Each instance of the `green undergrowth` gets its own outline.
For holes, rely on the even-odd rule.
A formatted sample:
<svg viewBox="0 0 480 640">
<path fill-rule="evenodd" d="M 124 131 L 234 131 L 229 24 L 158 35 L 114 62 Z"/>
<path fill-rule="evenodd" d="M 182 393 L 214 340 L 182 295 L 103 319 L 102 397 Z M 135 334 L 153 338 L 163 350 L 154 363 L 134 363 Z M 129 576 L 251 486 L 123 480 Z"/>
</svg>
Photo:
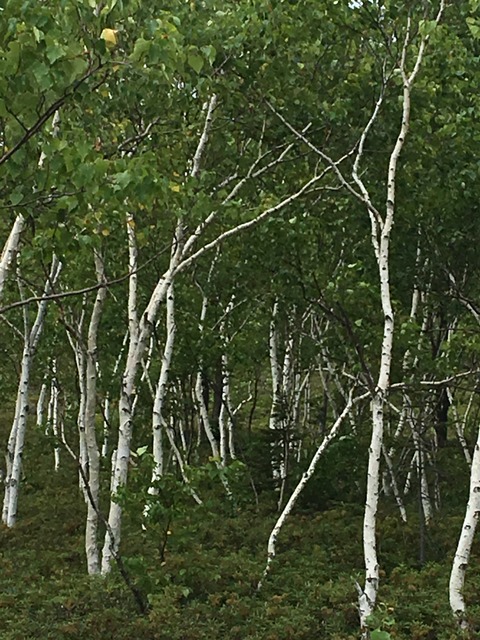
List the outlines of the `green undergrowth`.
<svg viewBox="0 0 480 640">
<path fill-rule="evenodd" d="M 53 472 L 53 454 L 45 438 L 32 432 L 26 453 L 18 523 L 14 530 L 0 528 L 0 637 L 4 640 L 50 639 L 121 640 L 348 640 L 359 637 L 355 581 L 362 582 L 363 568 L 361 534 L 363 510 L 359 502 L 332 501 L 316 509 L 312 494 L 287 522 L 278 540 L 278 555 L 260 594 L 255 590 L 266 560 L 266 541 L 276 518 L 273 495 L 261 492 L 257 506 L 247 481 L 233 482 L 238 499 L 233 505 L 223 496 L 211 465 L 197 482 L 206 504 L 199 506 L 176 484 L 160 486 L 163 502 L 146 531 L 142 530 L 140 512 L 135 507 L 142 483 L 142 465 L 132 470 L 131 484 L 124 497 L 126 515 L 122 548 L 126 569 L 151 605 L 147 615 L 139 615 L 131 594 L 115 569 L 107 579 L 86 577 L 83 547 L 84 503 L 79 491 L 74 463 L 62 451 L 62 469 Z M 447 505 L 422 537 L 413 504 L 410 522 L 404 525 L 391 505 L 383 504 L 379 525 L 379 550 L 382 564 L 379 603 L 372 625 L 377 640 L 451 640 L 462 637 L 453 623 L 448 606 L 448 582 L 450 565 L 462 519 L 461 506 Z M 480 611 L 476 595 L 480 590 L 480 570 L 474 561 L 468 572 L 466 593 L 473 625 L 480 625 Z M 473 552 L 478 558 L 480 550 L 477 542 Z M 420 564 L 420 550 L 425 558 Z"/>
</svg>

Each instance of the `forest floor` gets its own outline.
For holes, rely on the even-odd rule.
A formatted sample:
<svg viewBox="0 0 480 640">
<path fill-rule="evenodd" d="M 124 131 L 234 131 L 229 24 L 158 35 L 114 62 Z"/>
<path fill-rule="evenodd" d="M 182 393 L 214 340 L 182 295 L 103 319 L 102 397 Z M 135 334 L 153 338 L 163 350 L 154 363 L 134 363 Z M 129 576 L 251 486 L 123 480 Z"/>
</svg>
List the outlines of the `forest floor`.
<svg viewBox="0 0 480 640">
<path fill-rule="evenodd" d="M 62 450 L 62 468 L 54 473 L 52 443 L 32 428 L 25 452 L 25 475 L 21 489 L 18 523 L 14 529 L 0 528 L 0 637 L 4 640 L 115 640 L 348 640 L 359 637 L 355 582 L 362 583 L 363 565 L 361 535 L 363 508 L 359 501 L 327 501 L 315 506 L 315 491 L 299 506 L 282 531 L 272 571 L 260 594 L 255 590 L 265 564 L 267 538 L 276 518 L 272 492 L 260 492 L 257 505 L 248 482 L 237 481 L 238 502 L 234 507 L 221 497 L 219 478 L 205 476 L 201 482 L 205 504 L 199 507 L 174 483 L 161 487 L 167 505 L 146 532 L 141 529 L 136 487 L 140 485 L 141 465 L 132 473 L 131 492 L 123 497 L 126 515 L 122 551 L 127 570 L 150 604 L 149 612 L 142 616 L 116 569 L 107 579 L 87 578 L 83 547 L 85 507 L 73 461 Z M 406 526 L 390 504 L 383 505 L 379 526 L 379 551 L 382 568 L 378 610 L 372 623 L 377 640 L 451 640 L 464 637 L 455 627 L 448 605 L 448 583 L 450 567 L 462 521 L 464 502 L 447 493 L 447 502 L 435 521 L 422 533 L 413 501 L 409 508 L 414 513 Z M 480 569 L 476 560 L 480 554 L 480 544 L 476 542 L 472 564 L 467 574 L 466 596 L 473 625 L 480 627 Z M 454 486 L 453 477 L 444 479 L 446 488 Z"/>
</svg>

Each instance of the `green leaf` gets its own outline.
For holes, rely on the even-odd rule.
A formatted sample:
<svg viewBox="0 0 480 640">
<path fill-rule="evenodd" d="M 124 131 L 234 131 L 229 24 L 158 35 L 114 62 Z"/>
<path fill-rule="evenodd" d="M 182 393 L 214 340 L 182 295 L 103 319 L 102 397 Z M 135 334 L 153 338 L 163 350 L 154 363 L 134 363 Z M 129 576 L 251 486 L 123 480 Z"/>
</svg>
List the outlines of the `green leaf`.
<svg viewBox="0 0 480 640">
<path fill-rule="evenodd" d="M 136 42 L 132 54 L 130 55 L 130 59 L 135 62 L 140 61 L 147 53 L 151 47 L 152 42 L 144 39 L 145 38 L 139 38 Z"/>
<path fill-rule="evenodd" d="M 190 67 L 198 74 L 200 73 L 204 65 L 204 61 L 202 57 L 197 54 L 192 52 L 188 54 L 187 61 Z"/>
<path fill-rule="evenodd" d="M 129 171 L 126 171 L 115 174 L 114 179 L 115 185 L 114 190 L 125 189 L 132 180 L 132 176 Z"/>
<path fill-rule="evenodd" d="M 434 20 L 421 20 L 419 23 L 419 30 L 421 34 L 422 35 L 427 36 L 431 34 L 436 28 L 438 23 Z"/>
<path fill-rule="evenodd" d="M 216 48 L 212 45 L 207 45 L 202 47 L 201 46 L 201 50 L 205 55 L 205 56 L 210 64 L 213 64 L 215 60 L 217 53 Z"/>
<path fill-rule="evenodd" d="M 40 61 L 31 66 L 31 70 L 40 89 L 44 91 L 49 88 L 51 84 L 50 71 L 49 67 L 44 63 Z"/>
<path fill-rule="evenodd" d="M 476 39 L 480 38 L 480 24 L 475 18 L 469 17 L 466 20 L 469 29 L 473 37 Z"/>
<path fill-rule="evenodd" d="M 66 50 L 64 46 L 56 42 L 52 42 L 47 45 L 46 51 L 46 55 L 50 63 L 52 64 L 61 58 L 65 56 Z"/>
<path fill-rule="evenodd" d="M 370 636 L 371 640 L 391 640 L 391 635 L 389 632 L 377 629 L 377 630 L 372 631 Z"/>
<path fill-rule="evenodd" d="M 36 42 L 38 43 L 42 40 L 44 39 L 44 33 L 40 30 L 37 27 L 33 26 L 33 32 Z"/>
<path fill-rule="evenodd" d="M 10 203 L 14 206 L 18 205 L 23 199 L 23 194 L 18 190 L 14 190 L 10 196 Z"/>
</svg>

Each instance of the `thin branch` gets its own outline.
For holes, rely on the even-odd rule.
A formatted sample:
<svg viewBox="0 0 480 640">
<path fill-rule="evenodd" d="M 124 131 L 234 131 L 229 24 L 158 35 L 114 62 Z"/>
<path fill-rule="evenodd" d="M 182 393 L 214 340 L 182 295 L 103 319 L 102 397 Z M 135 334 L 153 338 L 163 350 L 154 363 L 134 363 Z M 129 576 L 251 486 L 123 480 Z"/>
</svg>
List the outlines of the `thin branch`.
<svg viewBox="0 0 480 640">
<path fill-rule="evenodd" d="M 106 288 L 123 282 L 129 279 L 132 275 L 137 273 L 146 268 L 150 263 L 167 250 L 167 247 L 161 250 L 154 256 L 141 265 L 135 270 L 117 278 L 80 289 L 71 291 L 64 291 L 57 293 L 53 293 L 46 296 L 34 296 L 0 307 L 0 315 L 10 310 L 33 303 L 66 298 L 82 295 L 86 293 L 92 292 L 102 288 Z"/>
<path fill-rule="evenodd" d="M 66 92 L 46 109 L 45 111 L 31 127 L 27 129 L 22 137 L 5 153 L 0 158 L 0 166 L 6 162 L 11 157 L 38 132 L 49 119 L 54 115 L 57 110 L 63 106 L 71 95 L 89 78 L 102 68 L 103 65 L 99 65 L 92 67 L 78 80 L 73 84 L 71 88 L 67 88 Z"/>
<path fill-rule="evenodd" d="M 272 111 L 290 131 L 313 151 L 323 159 L 329 166 L 333 170 L 341 184 L 357 199 L 364 203 L 366 202 L 362 194 L 355 190 L 343 175 L 338 166 L 342 161 L 353 154 L 357 145 L 354 146 L 351 151 L 344 155 L 341 159 L 334 161 L 333 159 L 312 143 L 302 133 L 296 129 L 267 101 L 267 105 Z M 372 212 L 377 217 L 381 219 L 381 217 L 377 209 L 370 204 Z"/>
<path fill-rule="evenodd" d="M 480 369 L 475 369 L 455 374 L 441 380 L 433 381 L 423 380 L 418 383 L 420 386 L 430 388 L 437 388 L 446 386 L 455 381 L 472 375 L 476 375 L 480 374 Z M 411 389 L 414 385 L 411 383 L 394 383 L 390 385 L 390 389 L 395 390 L 402 390 Z"/>
</svg>

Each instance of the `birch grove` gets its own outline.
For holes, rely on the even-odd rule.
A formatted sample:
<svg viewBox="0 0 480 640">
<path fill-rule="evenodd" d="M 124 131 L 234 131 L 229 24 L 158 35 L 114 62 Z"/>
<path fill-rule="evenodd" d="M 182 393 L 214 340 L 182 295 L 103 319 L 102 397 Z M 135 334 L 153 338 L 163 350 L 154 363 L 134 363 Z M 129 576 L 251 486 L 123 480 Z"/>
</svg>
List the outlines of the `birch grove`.
<svg viewBox="0 0 480 640">
<path fill-rule="evenodd" d="M 445 633 L 474 633 L 479 623 L 476 608 L 468 605 L 477 586 L 475 534 L 479 511 L 480 461 L 478 378 L 480 372 L 478 258 L 478 81 L 479 3 L 347 1 L 223 3 L 195 2 L 157 6 L 111 2 L 74 2 L 71 8 L 27 2 L 16 13 L 10 2 L 0 12 L 0 166 L 0 398 L 0 432 L 4 440 L 2 520 L 16 546 L 22 523 L 38 517 L 35 502 L 43 490 L 68 494 L 69 520 L 60 524 L 55 503 L 43 519 L 83 539 L 87 574 L 106 590 L 118 573 L 148 624 L 169 625 L 181 605 L 187 621 L 201 590 L 205 607 L 230 608 L 239 634 L 252 635 L 245 610 L 253 609 L 259 636 L 394 638 L 441 636 L 435 616 L 448 616 Z M 297 588 L 299 608 L 311 622 L 277 620 L 277 613 L 292 602 Z M 433 606 L 423 590 L 429 579 L 444 590 Z M 309 546 L 309 564 L 288 564 Z M 399 620 L 412 605 L 411 591 L 419 603 L 410 620 Z M 46 458 L 50 469 L 46 482 L 36 482 Z M 252 583 L 263 614 L 249 601 Z M 223 560 L 237 552 L 233 574 Z M 219 556 L 195 570 L 214 548 Z M 161 616 L 159 602 L 165 602 L 168 623 Z M 61 605 L 73 621 L 76 610 Z"/>
</svg>

